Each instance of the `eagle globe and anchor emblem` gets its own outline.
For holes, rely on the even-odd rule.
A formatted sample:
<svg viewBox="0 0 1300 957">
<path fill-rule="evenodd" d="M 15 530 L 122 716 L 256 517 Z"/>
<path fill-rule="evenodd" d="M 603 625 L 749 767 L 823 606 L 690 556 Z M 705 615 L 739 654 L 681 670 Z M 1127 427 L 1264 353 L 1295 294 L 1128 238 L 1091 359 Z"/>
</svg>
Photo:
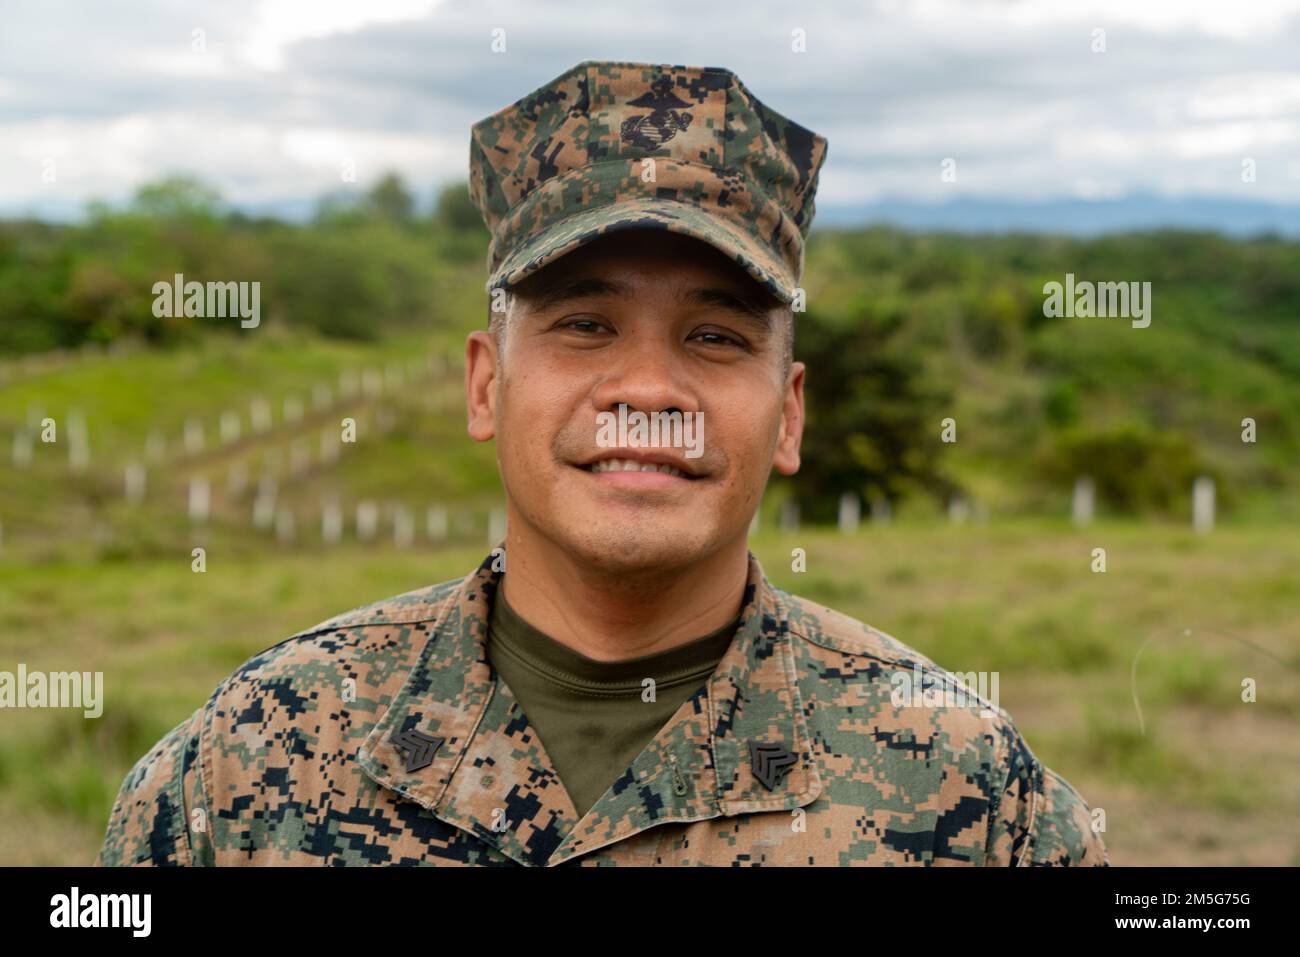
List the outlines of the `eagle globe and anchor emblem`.
<svg viewBox="0 0 1300 957">
<path fill-rule="evenodd" d="M 657 149 L 675 137 L 677 133 L 686 131 L 693 120 L 692 114 L 684 110 L 691 105 L 671 91 L 671 77 L 662 74 L 652 82 L 650 90 L 637 98 L 628 102 L 629 106 L 648 108 L 651 112 L 647 115 L 626 118 L 620 126 L 620 135 L 622 139 L 638 147 L 649 150 Z"/>
</svg>

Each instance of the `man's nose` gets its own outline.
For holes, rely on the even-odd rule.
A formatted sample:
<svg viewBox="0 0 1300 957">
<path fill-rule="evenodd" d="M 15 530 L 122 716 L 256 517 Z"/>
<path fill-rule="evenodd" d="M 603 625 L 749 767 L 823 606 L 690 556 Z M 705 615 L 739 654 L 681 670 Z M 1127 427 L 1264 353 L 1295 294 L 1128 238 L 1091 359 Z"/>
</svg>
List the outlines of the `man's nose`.
<svg viewBox="0 0 1300 957">
<path fill-rule="evenodd" d="M 687 381 L 683 364 L 685 357 L 665 343 L 647 343 L 643 341 L 618 350 L 616 355 L 607 355 L 608 361 L 603 378 L 593 394 L 593 399 L 597 409 L 615 411 L 620 403 L 626 404 L 630 410 L 649 412 L 670 411 L 699 412 L 699 403 L 694 390 Z"/>
</svg>

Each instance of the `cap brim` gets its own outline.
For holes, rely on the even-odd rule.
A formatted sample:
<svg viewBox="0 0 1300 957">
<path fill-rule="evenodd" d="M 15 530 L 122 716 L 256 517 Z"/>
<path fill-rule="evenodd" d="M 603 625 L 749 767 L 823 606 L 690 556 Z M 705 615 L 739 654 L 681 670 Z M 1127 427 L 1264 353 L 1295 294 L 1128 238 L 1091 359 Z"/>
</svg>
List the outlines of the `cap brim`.
<svg viewBox="0 0 1300 957">
<path fill-rule="evenodd" d="M 640 197 L 580 211 L 554 224 L 514 250 L 493 272 L 487 283 L 488 291 L 503 286 L 512 286 L 565 255 L 607 234 L 632 229 L 660 229 L 689 236 L 713 246 L 735 262 L 786 305 L 793 301 L 796 283 L 781 260 L 767 247 L 733 226 L 725 219 L 688 203 L 654 197 Z"/>
</svg>

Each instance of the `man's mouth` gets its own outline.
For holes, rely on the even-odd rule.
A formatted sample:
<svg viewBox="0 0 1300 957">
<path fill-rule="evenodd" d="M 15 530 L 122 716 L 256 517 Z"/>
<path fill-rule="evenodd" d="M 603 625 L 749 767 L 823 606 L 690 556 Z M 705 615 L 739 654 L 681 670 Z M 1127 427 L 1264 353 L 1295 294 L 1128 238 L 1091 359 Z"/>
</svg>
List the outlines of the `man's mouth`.
<svg viewBox="0 0 1300 957">
<path fill-rule="evenodd" d="M 589 471 L 596 473 L 619 471 L 628 472 L 658 472 L 682 478 L 694 478 L 681 470 L 666 464 L 657 465 L 649 463 L 640 463 L 632 460 L 616 459 L 606 459 L 584 467 Z"/>
<path fill-rule="evenodd" d="M 577 466 L 585 471 L 595 474 L 634 473 L 653 473 L 684 480 L 695 480 L 701 477 L 693 471 L 692 467 L 679 460 L 674 456 L 659 452 L 629 452 L 621 449 L 619 455 L 610 454 Z"/>
</svg>

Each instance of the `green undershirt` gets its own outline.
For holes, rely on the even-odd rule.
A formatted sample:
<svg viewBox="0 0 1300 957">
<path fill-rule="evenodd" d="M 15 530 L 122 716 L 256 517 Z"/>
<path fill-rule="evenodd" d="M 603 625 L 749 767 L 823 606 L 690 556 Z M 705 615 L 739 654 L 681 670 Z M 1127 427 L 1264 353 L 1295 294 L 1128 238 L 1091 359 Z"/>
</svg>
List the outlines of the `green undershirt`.
<svg viewBox="0 0 1300 957">
<path fill-rule="evenodd" d="M 730 644 L 740 616 L 712 634 L 657 654 L 615 662 L 595 661 L 566 647 L 526 622 L 505 602 L 503 590 L 496 591 L 489 623 L 488 659 L 522 707 L 530 725 L 538 735 L 580 817 L 588 811 L 672 717 L 679 707 L 706 683 Z M 654 678 L 655 701 L 642 701 L 644 679 Z"/>
</svg>

